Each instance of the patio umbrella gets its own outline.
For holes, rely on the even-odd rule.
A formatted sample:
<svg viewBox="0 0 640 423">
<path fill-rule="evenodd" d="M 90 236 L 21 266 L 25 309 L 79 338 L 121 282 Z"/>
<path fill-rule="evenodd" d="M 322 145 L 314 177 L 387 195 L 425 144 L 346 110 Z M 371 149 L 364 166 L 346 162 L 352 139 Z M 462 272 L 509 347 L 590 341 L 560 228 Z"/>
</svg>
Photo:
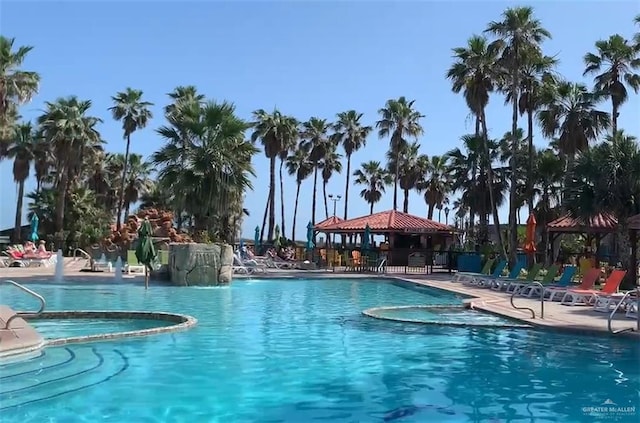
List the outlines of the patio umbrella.
<svg viewBox="0 0 640 423">
<path fill-rule="evenodd" d="M 314 241 L 313 243 L 314 231 L 313 225 L 310 220 L 307 226 L 307 238 L 306 247 L 305 245 L 306 250 L 312 250 L 315 246 Z"/>
<path fill-rule="evenodd" d="M 279 249 L 280 245 L 280 230 L 279 225 L 276 224 L 274 230 L 274 246 L 277 248 L 275 249 Z"/>
<path fill-rule="evenodd" d="M 258 226 L 256 226 L 254 233 L 254 248 L 257 252 L 257 249 L 260 243 L 260 227 Z"/>
<path fill-rule="evenodd" d="M 536 250 L 535 240 L 536 236 L 536 227 L 537 223 L 534 215 L 530 214 L 527 220 L 526 229 L 526 236 L 524 248 L 524 251 L 527 252 L 532 259 Z"/>
<path fill-rule="evenodd" d="M 138 245 L 135 252 L 138 262 L 145 266 L 145 289 L 148 289 L 149 269 L 151 269 L 151 263 L 156 259 L 156 252 L 151 238 L 152 232 L 151 224 L 146 217 L 138 231 Z"/>
<path fill-rule="evenodd" d="M 368 223 L 365 227 L 363 237 L 362 244 L 361 248 L 364 250 L 368 250 L 370 247 L 371 229 Z"/>
<path fill-rule="evenodd" d="M 38 216 L 34 213 L 32 218 L 31 221 L 31 229 L 30 240 L 35 243 L 35 242 L 39 240 L 38 232 L 39 220 Z"/>
</svg>

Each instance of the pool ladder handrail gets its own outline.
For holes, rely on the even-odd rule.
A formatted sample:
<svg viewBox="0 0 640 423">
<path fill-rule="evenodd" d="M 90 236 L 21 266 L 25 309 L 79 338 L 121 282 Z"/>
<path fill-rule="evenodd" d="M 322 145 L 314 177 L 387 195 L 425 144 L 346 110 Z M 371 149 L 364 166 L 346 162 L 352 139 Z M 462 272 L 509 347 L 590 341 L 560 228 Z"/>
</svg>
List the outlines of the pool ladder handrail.
<svg viewBox="0 0 640 423">
<path fill-rule="evenodd" d="M 377 273 L 386 273 L 386 265 L 387 259 L 386 257 L 381 259 L 377 267 Z"/>
<path fill-rule="evenodd" d="M 542 283 L 535 281 L 537 282 L 532 282 L 523 287 L 519 289 L 515 289 L 512 294 L 510 300 L 511 305 L 514 309 L 521 310 L 529 310 L 532 315 L 532 319 L 536 319 L 536 315 L 534 310 L 528 307 L 518 307 L 513 303 L 515 295 L 525 288 L 533 286 L 538 286 L 541 288 L 540 297 L 540 303 L 541 307 L 540 314 L 540 318 L 543 319 L 544 317 L 544 286 Z"/>
<path fill-rule="evenodd" d="M 612 321 L 614 316 L 620 307 L 625 301 L 628 297 L 634 294 L 637 296 L 636 301 L 640 301 L 640 286 L 634 290 L 631 290 L 625 293 L 621 300 L 617 303 L 613 310 L 610 314 L 608 318 L 608 331 L 613 334 L 617 334 L 630 331 L 640 331 L 640 310 L 637 311 L 637 326 L 634 330 L 634 327 L 622 329 L 614 331 L 612 327 Z"/>
<path fill-rule="evenodd" d="M 38 317 L 44 310 L 46 306 L 46 302 L 43 296 L 20 284 L 12 280 L 1 280 L 0 283 L 5 283 L 10 284 L 14 286 L 24 292 L 34 297 L 40 301 L 40 308 L 35 312 L 17 312 L 8 319 L 5 325 L 4 330 L 9 329 L 10 323 L 15 319 L 19 317 Z"/>
</svg>

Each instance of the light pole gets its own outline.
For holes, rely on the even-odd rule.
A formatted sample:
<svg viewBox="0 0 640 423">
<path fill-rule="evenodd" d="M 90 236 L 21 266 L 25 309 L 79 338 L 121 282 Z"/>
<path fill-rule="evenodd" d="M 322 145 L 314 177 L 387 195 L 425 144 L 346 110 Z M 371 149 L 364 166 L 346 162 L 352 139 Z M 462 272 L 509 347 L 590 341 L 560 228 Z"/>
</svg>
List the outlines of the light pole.
<svg viewBox="0 0 640 423">
<path fill-rule="evenodd" d="M 333 216 L 336 216 L 336 205 L 341 199 L 341 195 L 328 194 L 328 198 L 333 202 Z"/>
<path fill-rule="evenodd" d="M 445 219 L 447 226 L 448 224 L 448 217 L 450 209 L 447 207 L 446 206 L 444 210 L 445 214 Z"/>
<path fill-rule="evenodd" d="M 337 201 L 338 203 L 341 199 L 341 195 L 328 194 L 329 199 L 333 202 L 333 215 L 335 218 L 336 214 L 336 209 Z M 336 246 L 335 245 L 335 232 L 332 236 L 332 247 Z"/>
</svg>

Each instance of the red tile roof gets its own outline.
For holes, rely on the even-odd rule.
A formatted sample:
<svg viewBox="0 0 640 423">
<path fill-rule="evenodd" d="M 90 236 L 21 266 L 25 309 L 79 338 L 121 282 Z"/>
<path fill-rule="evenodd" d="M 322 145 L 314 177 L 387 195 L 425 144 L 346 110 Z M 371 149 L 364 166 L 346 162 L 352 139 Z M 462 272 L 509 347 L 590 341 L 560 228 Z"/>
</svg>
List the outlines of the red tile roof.
<svg viewBox="0 0 640 423">
<path fill-rule="evenodd" d="M 342 222 L 345 220 L 341 218 L 336 216 L 330 216 L 330 217 L 318 223 L 314 226 L 315 229 L 319 229 L 336 224 L 337 223 Z"/>
<path fill-rule="evenodd" d="M 583 232 L 604 232 L 606 233 L 613 232 L 617 229 L 618 221 L 616 217 L 608 213 L 602 213 L 589 219 L 579 218 L 568 215 L 559 218 L 549 223 L 547 227 L 550 232 L 572 232 L 576 233 Z"/>
<path fill-rule="evenodd" d="M 316 230 L 339 232 L 346 232 L 350 231 L 355 232 L 364 231 L 367 224 L 373 232 L 396 232 L 419 233 L 448 232 L 453 231 L 452 227 L 432 220 L 397 211 L 392 210 L 341 221 L 330 225 L 319 226 L 324 222 L 315 225 Z"/>
</svg>

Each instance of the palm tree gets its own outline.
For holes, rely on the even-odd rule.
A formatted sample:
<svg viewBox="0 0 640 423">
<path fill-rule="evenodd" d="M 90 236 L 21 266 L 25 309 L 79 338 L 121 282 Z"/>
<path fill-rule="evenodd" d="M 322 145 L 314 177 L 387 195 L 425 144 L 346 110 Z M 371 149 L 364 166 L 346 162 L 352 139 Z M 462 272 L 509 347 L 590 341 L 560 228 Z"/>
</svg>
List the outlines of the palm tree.
<svg viewBox="0 0 640 423">
<path fill-rule="evenodd" d="M 496 89 L 496 83 L 502 75 L 498 72 L 499 45 L 489 43 L 485 37 L 474 35 L 468 41 L 466 47 L 455 48 L 453 52 L 456 60 L 447 73 L 447 78 L 452 81 L 452 91 L 456 93 L 463 91 L 467 105 L 476 118 L 474 139 L 482 139 L 482 155 L 485 159 L 481 160 L 481 154 L 474 157 L 474 162 L 487 164 L 491 163 L 486 115 L 485 111 L 490 99 L 490 94 Z M 493 185 L 494 177 L 491 164 L 485 168 L 480 166 L 480 177 L 484 178 L 484 171 L 487 175 L 489 202 L 493 215 L 494 224 L 499 228 L 499 221 L 498 210 Z M 470 227 L 473 231 L 474 226 L 475 204 L 470 204 Z M 502 235 L 497 229 L 499 251 L 505 253 Z M 475 165 L 471 174 L 473 180 L 476 176 Z M 480 133 L 482 128 L 482 138 Z"/>
<path fill-rule="evenodd" d="M 533 51 L 539 51 L 541 43 L 546 39 L 551 38 L 551 34 L 542 26 L 540 21 L 534 18 L 533 8 L 529 7 L 507 8 L 503 13 L 503 20 L 490 22 L 485 32 L 494 35 L 498 39 L 493 43 L 501 51 L 500 63 L 505 72 L 505 90 L 510 93 L 512 105 L 512 123 L 511 134 L 516 134 L 518 127 L 518 102 L 520 97 L 521 79 L 521 69 L 527 54 Z M 512 178 L 511 182 L 509 216 L 509 259 L 512 264 L 516 262 L 517 238 L 517 214 L 516 210 L 517 194 L 517 166 L 516 162 L 518 143 L 513 139 L 513 153 L 510 165 Z"/>
<path fill-rule="evenodd" d="M 126 141 L 126 147 L 124 164 L 122 176 L 122 182 L 119 194 L 117 213 L 117 229 L 120 231 L 125 188 L 125 184 L 127 180 L 127 170 L 129 158 L 131 134 L 147 125 L 149 120 L 153 117 L 152 112 L 148 109 L 154 104 L 142 100 L 143 92 L 127 87 L 125 91 L 117 93 L 112 99 L 115 105 L 109 108 L 112 113 L 113 119 L 122 122 L 123 130 L 123 137 Z"/>
<path fill-rule="evenodd" d="M 394 191 L 393 208 L 397 211 L 397 191 L 399 179 L 400 167 L 400 160 L 397 159 L 408 143 L 408 138 L 412 138 L 416 139 L 424 133 L 424 131 L 419 120 L 425 116 L 414 109 L 415 100 L 409 101 L 403 96 L 395 100 L 391 99 L 387 101 L 384 108 L 379 109 L 380 120 L 376 122 L 376 127 L 380 138 L 384 138 L 390 135 L 390 150 L 396 159 L 396 168 L 394 174 Z"/>
<path fill-rule="evenodd" d="M 619 243 L 618 248 L 621 263 L 630 263 L 630 241 L 627 221 L 629 217 L 640 213 L 640 150 L 635 137 L 626 135 L 623 131 L 619 131 L 615 134 L 607 136 L 606 141 L 579 155 L 572 173 L 572 182 L 565 199 L 569 210 L 577 216 L 589 218 L 604 212 L 614 214 L 618 220 L 617 239 Z M 632 271 L 627 281 L 628 288 L 634 287 L 636 282 L 635 275 Z"/>
<path fill-rule="evenodd" d="M 142 195 L 143 195 L 153 190 L 153 182 L 150 178 L 151 172 L 151 163 L 145 162 L 140 154 L 131 154 L 129 158 L 127 182 L 125 183 L 124 204 L 124 212 L 125 219 L 129 216 L 130 206 L 138 201 Z"/>
<path fill-rule="evenodd" d="M 618 127 L 617 122 L 620 106 L 628 99 L 626 84 L 637 94 L 640 88 L 640 74 L 633 71 L 640 70 L 640 52 L 633 44 L 629 44 L 621 35 L 615 34 L 607 40 L 600 40 L 595 43 L 597 53 L 588 53 L 584 56 L 585 68 L 584 75 L 595 74 L 595 90 L 601 92 L 612 100 L 612 123 L 611 128 L 613 134 L 617 133 Z"/>
<path fill-rule="evenodd" d="M 428 208 L 427 215 L 427 219 L 433 219 L 434 210 L 445 202 L 446 196 L 450 191 L 450 181 L 448 173 L 447 162 L 446 157 L 434 155 L 430 159 L 428 167 L 428 175 L 419 186 L 421 191 L 424 191 L 424 198 Z"/>
<path fill-rule="evenodd" d="M 315 224 L 316 210 L 317 176 L 321 161 L 326 155 L 330 147 L 330 142 L 327 133 L 331 126 L 326 119 L 320 119 L 316 117 L 312 117 L 302 125 L 302 131 L 300 135 L 301 139 L 301 147 L 309 150 L 309 158 L 314 168 L 314 180 L 312 206 L 312 224 Z"/>
<path fill-rule="evenodd" d="M 44 139 L 51 147 L 55 165 L 55 179 L 54 184 L 57 191 L 55 213 L 55 229 L 61 242 L 64 225 L 67 193 L 70 187 L 70 182 L 75 180 L 81 169 L 84 155 L 103 142 L 96 128 L 97 124 L 102 121 L 98 118 L 87 115 L 92 104 L 90 100 L 82 101 L 73 96 L 66 98 L 61 98 L 53 102 L 47 102 L 44 114 L 37 119 Z"/>
<path fill-rule="evenodd" d="M 327 199 L 326 186 L 334 173 L 341 173 L 342 169 L 341 156 L 337 151 L 337 144 L 333 142 L 329 142 L 324 156 L 319 164 L 320 169 L 322 170 L 321 174 L 323 182 L 323 192 L 325 211 L 326 218 L 329 218 L 329 213 Z"/>
<path fill-rule="evenodd" d="M 35 72 L 21 70 L 21 67 L 28 54 L 32 51 L 33 47 L 29 46 L 21 46 L 14 50 L 15 39 L 0 35 L 0 129 L 0 160 L 5 155 L 8 144 L 6 140 L 7 137 L 11 138 L 12 133 L 11 128 L 17 115 L 17 111 L 19 106 L 29 101 L 37 94 L 40 80 L 39 74 Z"/>
<path fill-rule="evenodd" d="M 289 175 L 295 175 L 296 182 L 297 186 L 292 226 L 291 240 L 295 241 L 295 235 L 298 203 L 301 185 L 304 180 L 310 176 L 313 171 L 313 165 L 309 159 L 309 151 L 304 146 L 300 146 L 287 158 L 286 165 Z"/>
<path fill-rule="evenodd" d="M 284 236 L 286 229 L 284 197 L 283 167 L 290 152 L 296 149 L 299 136 L 299 122 L 294 117 L 281 115 L 279 120 L 279 124 L 277 128 L 279 138 L 280 138 L 282 146 L 279 156 L 280 160 L 279 174 L 281 217 L 281 228 L 283 236 Z"/>
<path fill-rule="evenodd" d="M 350 110 L 343 112 L 337 114 L 337 121 L 334 125 L 334 134 L 335 142 L 342 145 L 347 159 L 347 165 L 344 202 L 345 202 L 344 211 L 344 219 L 348 219 L 348 207 L 349 191 L 351 171 L 351 155 L 366 145 L 366 139 L 373 129 L 371 126 L 363 126 L 360 120 L 364 114 L 358 113 L 354 110 Z"/>
<path fill-rule="evenodd" d="M 18 191 L 13 239 L 13 242 L 18 243 L 22 241 L 21 231 L 22 223 L 23 200 L 25 195 L 24 190 L 25 181 L 29 178 L 31 163 L 34 157 L 35 141 L 35 134 L 31 123 L 27 122 L 15 127 L 13 141 L 8 150 L 8 157 L 14 159 L 13 168 L 13 177 L 18 186 Z"/>
<path fill-rule="evenodd" d="M 538 193 L 539 199 L 535 210 L 538 223 L 543 228 L 556 217 L 556 208 L 560 205 L 562 184 L 565 168 L 562 158 L 557 155 L 552 149 L 547 149 L 537 153 L 534 170 L 534 181 Z M 549 234 L 546 230 L 542 232 L 542 243 L 544 246 L 545 257 L 550 248 Z"/>
<path fill-rule="evenodd" d="M 373 214 L 373 210 L 374 204 L 380 201 L 387 185 L 393 184 L 393 178 L 381 165 L 380 161 L 370 161 L 361 164 L 361 169 L 357 169 L 354 173 L 355 178 L 356 176 L 355 184 L 366 186 L 361 190 L 360 195 L 370 206 L 370 214 Z"/>
<path fill-rule="evenodd" d="M 541 101 L 541 109 L 538 113 L 538 119 L 543 135 L 549 138 L 558 136 L 558 146 L 560 153 L 567 158 L 567 165 L 570 171 L 576 153 L 588 150 L 590 141 L 595 141 L 602 132 L 609 128 L 610 124 L 609 116 L 606 112 L 595 109 L 598 102 L 598 96 L 587 89 L 585 85 L 563 81 L 544 91 Z"/>
<path fill-rule="evenodd" d="M 640 51 L 640 30 L 634 35 L 634 42 L 636 50 Z M 634 23 L 640 28 L 640 15 L 637 15 L 634 19 Z"/>
<path fill-rule="evenodd" d="M 403 206 L 403 212 L 408 213 L 409 201 L 409 192 L 419 187 L 420 182 L 428 172 L 430 164 L 429 159 L 426 155 L 419 154 L 420 144 L 414 142 L 407 146 L 405 150 L 400 153 L 399 160 L 401 164 L 399 166 L 399 184 L 400 188 L 403 192 L 404 197 Z M 388 168 L 388 172 L 391 173 L 396 169 L 396 156 L 391 151 L 387 152 Z"/>
</svg>

